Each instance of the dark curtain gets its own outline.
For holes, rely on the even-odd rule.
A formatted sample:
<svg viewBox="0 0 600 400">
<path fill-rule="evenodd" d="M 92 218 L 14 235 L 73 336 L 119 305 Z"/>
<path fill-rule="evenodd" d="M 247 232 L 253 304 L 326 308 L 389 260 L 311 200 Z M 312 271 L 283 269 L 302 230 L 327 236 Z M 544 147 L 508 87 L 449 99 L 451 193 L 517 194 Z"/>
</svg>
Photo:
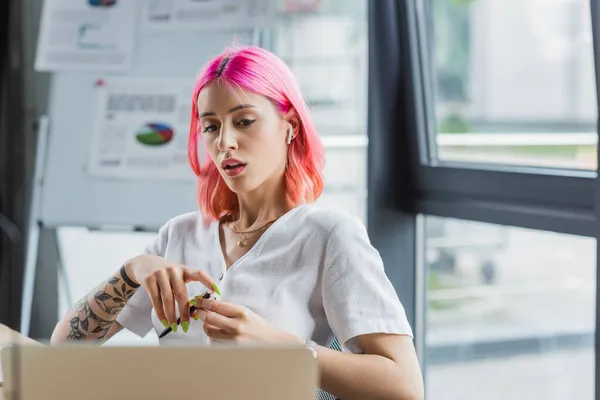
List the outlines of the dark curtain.
<svg viewBox="0 0 600 400">
<path fill-rule="evenodd" d="M 17 0 L 5 0 L 0 2 L 0 322 L 15 329 L 19 327 L 22 280 L 24 265 L 24 236 L 27 208 L 25 196 L 26 177 L 25 170 L 25 133 L 23 129 L 23 67 L 22 62 L 21 11 Z"/>
</svg>

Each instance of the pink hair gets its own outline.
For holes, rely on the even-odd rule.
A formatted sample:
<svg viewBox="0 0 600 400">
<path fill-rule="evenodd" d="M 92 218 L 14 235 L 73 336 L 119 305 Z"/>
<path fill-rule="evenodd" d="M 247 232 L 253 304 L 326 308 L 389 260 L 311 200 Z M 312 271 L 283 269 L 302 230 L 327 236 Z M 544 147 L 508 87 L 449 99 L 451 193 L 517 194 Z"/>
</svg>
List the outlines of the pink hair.
<svg viewBox="0 0 600 400">
<path fill-rule="evenodd" d="M 284 182 L 287 195 L 292 204 L 310 203 L 316 201 L 323 191 L 322 169 L 323 165 L 323 148 L 294 75 L 284 62 L 272 53 L 259 47 L 249 46 L 236 49 L 229 49 L 208 62 L 198 77 L 193 91 L 190 133 L 188 144 L 188 157 L 192 168 L 198 179 L 198 199 L 200 208 L 205 218 L 216 219 L 238 212 L 237 196 L 226 185 L 212 159 L 208 155 L 202 166 L 198 156 L 198 141 L 203 139 L 200 131 L 197 107 L 197 99 L 201 90 L 216 79 L 221 83 L 255 93 L 268 98 L 285 118 L 294 121 L 294 138 L 289 146 L 287 167 L 284 176 Z"/>
</svg>

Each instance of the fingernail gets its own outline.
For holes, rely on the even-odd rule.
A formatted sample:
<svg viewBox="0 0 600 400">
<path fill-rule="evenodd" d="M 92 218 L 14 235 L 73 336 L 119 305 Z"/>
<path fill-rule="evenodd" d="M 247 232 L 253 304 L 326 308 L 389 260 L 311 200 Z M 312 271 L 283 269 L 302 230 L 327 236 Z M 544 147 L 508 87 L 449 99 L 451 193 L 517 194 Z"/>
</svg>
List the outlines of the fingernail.
<svg viewBox="0 0 600 400">
<path fill-rule="evenodd" d="M 193 306 L 197 305 L 197 300 L 194 298 L 192 298 L 189 302 L 189 304 Z"/>
<path fill-rule="evenodd" d="M 162 321 L 161 319 L 161 322 L 166 329 L 169 325 L 167 321 L 168 320 L 163 319 Z"/>
<path fill-rule="evenodd" d="M 221 293 L 219 288 L 217 284 L 216 283 L 212 283 L 211 288 L 212 286 L 213 291 L 217 293 L 220 297 L 221 295 Z"/>
<path fill-rule="evenodd" d="M 170 328 L 171 326 L 171 329 L 173 332 L 177 332 L 178 327 L 176 323 L 171 323 Z"/>
<path fill-rule="evenodd" d="M 193 316 L 194 320 L 196 320 L 196 322 L 199 318 L 198 315 L 194 315 L 196 316 Z"/>
<path fill-rule="evenodd" d="M 189 322 L 187 321 L 183 321 L 181 324 L 183 332 L 186 333 L 188 332 L 189 326 Z"/>
</svg>

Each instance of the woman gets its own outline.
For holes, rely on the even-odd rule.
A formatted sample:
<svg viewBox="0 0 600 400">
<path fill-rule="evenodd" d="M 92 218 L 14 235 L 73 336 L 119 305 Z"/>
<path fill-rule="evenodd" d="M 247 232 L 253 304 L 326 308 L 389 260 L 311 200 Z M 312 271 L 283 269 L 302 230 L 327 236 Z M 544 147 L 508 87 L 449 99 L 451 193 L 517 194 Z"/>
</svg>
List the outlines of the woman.
<svg viewBox="0 0 600 400">
<path fill-rule="evenodd" d="M 355 219 L 342 213 L 323 210 L 311 205 L 322 192 L 322 148 L 294 76 L 284 63 L 268 51 L 253 46 L 227 51 L 209 62 L 197 80 L 194 91 L 189 146 L 190 163 L 198 178 L 200 212 L 175 217 L 164 225 L 147 253 L 127 261 L 121 269 L 78 302 L 75 308 L 57 325 L 52 338 L 53 343 L 75 340 L 105 341 L 124 328 L 143 336 L 152 328 L 159 332 L 169 325 L 174 332 L 161 339 L 161 343 L 209 344 L 211 340 L 225 341 L 305 344 L 317 356 L 322 388 L 342 399 L 420 399 L 423 395 L 422 378 L 412 342 L 412 332 L 397 296 L 385 274 L 379 253 L 371 246 L 363 225 Z M 200 294 L 217 282 L 223 296 L 218 300 L 200 298 Z M 338 352 L 324 347 L 334 335 L 344 346 L 346 352 Z M 202 163 L 197 154 L 200 140 L 207 152 Z M 190 297 L 196 297 L 198 310 L 190 315 Z"/>
</svg>

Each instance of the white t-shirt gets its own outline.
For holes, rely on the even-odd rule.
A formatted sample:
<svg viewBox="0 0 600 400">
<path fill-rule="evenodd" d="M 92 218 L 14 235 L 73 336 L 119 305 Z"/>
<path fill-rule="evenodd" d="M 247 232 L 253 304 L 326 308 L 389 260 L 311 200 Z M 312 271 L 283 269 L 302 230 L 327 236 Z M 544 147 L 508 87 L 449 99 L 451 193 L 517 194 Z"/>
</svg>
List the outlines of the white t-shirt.
<svg viewBox="0 0 600 400">
<path fill-rule="evenodd" d="M 172 219 L 161 228 L 155 241 L 148 249 L 149 253 L 161 256 L 172 262 L 205 270 L 215 281 L 220 279 L 221 300 L 242 305 L 264 318 L 274 326 L 305 340 L 309 338 L 322 345 L 328 345 L 334 335 L 344 347 L 345 351 L 361 352 L 353 339 L 359 335 L 373 333 L 392 333 L 413 336 L 403 308 L 393 287 L 385 274 L 383 264 L 378 252 L 370 243 L 365 227 L 359 219 L 344 213 L 320 208 L 314 205 L 303 205 L 294 208 L 281 217 L 266 230 L 253 247 L 227 270 L 220 244 L 218 222 L 205 224 L 199 212 L 181 215 Z M 165 328 L 157 318 L 146 290 L 142 287 L 138 289 L 118 316 L 117 321 L 127 329 L 143 337 L 153 328 L 159 333 Z M 202 322 L 191 319 L 189 333 L 183 333 L 181 328 L 159 340 L 161 344 L 201 345 L 210 343 L 202 328 Z M 192 282 L 186 285 L 191 298 L 207 290 L 201 283 Z"/>
</svg>

